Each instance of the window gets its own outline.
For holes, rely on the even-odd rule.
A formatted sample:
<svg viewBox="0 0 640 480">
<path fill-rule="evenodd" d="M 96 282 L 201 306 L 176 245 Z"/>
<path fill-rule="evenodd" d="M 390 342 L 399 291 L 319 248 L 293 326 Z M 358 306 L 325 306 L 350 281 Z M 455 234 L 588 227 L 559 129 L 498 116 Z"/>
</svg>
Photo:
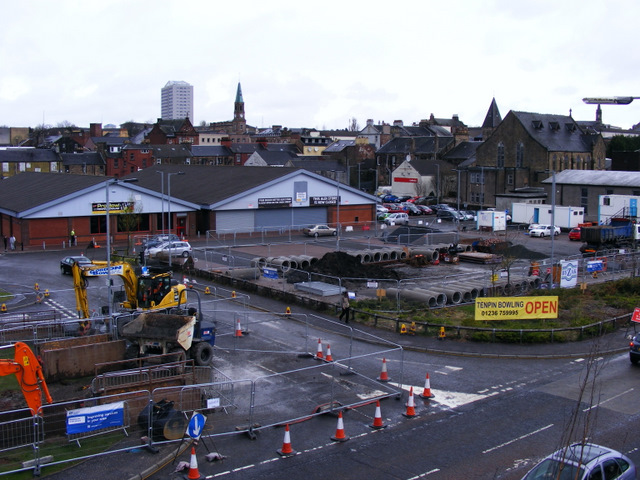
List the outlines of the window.
<svg viewBox="0 0 640 480">
<path fill-rule="evenodd" d="M 498 169 L 499 168 L 504 168 L 505 160 L 505 155 L 504 144 L 500 143 L 497 148 L 497 157 L 496 161 Z"/>
<path fill-rule="evenodd" d="M 520 168 L 523 167 L 524 146 L 522 142 L 519 142 L 516 148 L 516 168 Z"/>
<path fill-rule="evenodd" d="M 95 234 L 106 233 L 106 215 L 104 216 L 94 216 L 90 217 L 90 233 Z"/>
<path fill-rule="evenodd" d="M 119 161 L 116 157 L 116 159 L 114 159 L 113 166 L 115 168 L 119 168 Z"/>
<path fill-rule="evenodd" d="M 584 208 L 584 214 L 587 215 L 588 213 L 588 188 L 582 186 L 581 191 L 581 202 L 580 206 Z"/>
<path fill-rule="evenodd" d="M 514 181 L 514 175 L 511 173 L 510 172 L 507 176 L 507 184 L 509 185 L 513 185 Z"/>
</svg>

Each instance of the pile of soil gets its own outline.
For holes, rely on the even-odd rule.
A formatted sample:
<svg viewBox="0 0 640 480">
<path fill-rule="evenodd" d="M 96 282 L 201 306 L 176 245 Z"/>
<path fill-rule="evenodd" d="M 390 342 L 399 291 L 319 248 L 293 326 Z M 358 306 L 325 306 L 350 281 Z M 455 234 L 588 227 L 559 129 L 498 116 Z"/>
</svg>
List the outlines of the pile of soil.
<svg viewBox="0 0 640 480">
<path fill-rule="evenodd" d="M 501 255 L 508 257 L 520 259 L 537 260 L 545 259 L 548 255 L 538 252 L 533 251 L 528 249 L 522 245 L 510 245 L 510 246 L 500 251 Z"/>
<path fill-rule="evenodd" d="M 392 279 L 397 280 L 404 277 L 392 266 L 387 267 L 379 264 L 361 264 L 355 257 L 342 252 L 328 252 L 320 260 L 306 270 L 309 272 L 344 278 L 383 279 Z M 286 276 L 288 283 L 295 283 L 308 281 L 308 276 L 300 272 L 292 272 Z"/>
</svg>

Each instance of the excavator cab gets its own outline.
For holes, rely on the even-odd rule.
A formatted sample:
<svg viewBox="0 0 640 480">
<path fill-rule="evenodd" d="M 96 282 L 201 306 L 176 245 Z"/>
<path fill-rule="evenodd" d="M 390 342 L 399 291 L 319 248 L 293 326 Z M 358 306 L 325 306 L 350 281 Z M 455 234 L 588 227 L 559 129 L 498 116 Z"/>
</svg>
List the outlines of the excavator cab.
<svg viewBox="0 0 640 480">
<path fill-rule="evenodd" d="M 138 282 L 138 290 L 137 294 L 138 308 L 145 309 L 152 309 L 160 306 L 166 303 L 165 298 L 172 293 L 171 284 L 171 275 L 167 273 L 153 276 L 147 275 L 139 277 Z M 173 295 L 169 300 L 173 303 Z"/>
</svg>

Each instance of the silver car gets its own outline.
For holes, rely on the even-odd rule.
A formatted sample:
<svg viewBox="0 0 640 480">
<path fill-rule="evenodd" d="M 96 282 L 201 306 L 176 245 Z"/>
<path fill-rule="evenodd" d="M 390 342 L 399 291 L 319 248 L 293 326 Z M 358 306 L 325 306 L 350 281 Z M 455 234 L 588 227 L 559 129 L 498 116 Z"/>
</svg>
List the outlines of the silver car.
<svg viewBox="0 0 640 480">
<path fill-rule="evenodd" d="M 576 443 L 555 452 L 544 459 L 525 475 L 522 480 L 552 479 L 557 480 L 606 480 L 610 479 L 623 480 L 636 480 L 636 467 L 630 459 L 620 452 L 598 445 L 587 443 Z"/>
<path fill-rule="evenodd" d="M 338 233 L 336 229 L 322 224 L 314 225 L 307 227 L 303 228 L 303 233 L 308 236 L 318 237 L 319 236 L 334 236 Z"/>
<path fill-rule="evenodd" d="M 166 242 L 156 247 L 150 248 L 144 252 L 150 257 L 163 256 L 168 258 L 169 254 L 173 257 L 178 256 L 186 257 L 190 256 L 192 252 L 192 248 L 189 242 L 183 241 L 174 241 L 170 242 Z"/>
</svg>

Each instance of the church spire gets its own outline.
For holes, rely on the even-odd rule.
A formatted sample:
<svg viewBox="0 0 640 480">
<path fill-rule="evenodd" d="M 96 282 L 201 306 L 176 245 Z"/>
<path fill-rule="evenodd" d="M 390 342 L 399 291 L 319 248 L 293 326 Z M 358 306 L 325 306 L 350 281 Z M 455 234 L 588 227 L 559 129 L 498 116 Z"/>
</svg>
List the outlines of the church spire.
<svg viewBox="0 0 640 480">
<path fill-rule="evenodd" d="M 235 103 L 244 103 L 243 99 L 241 86 L 240 81 L 238 84 L 236 98 Z"/>
</svg>

